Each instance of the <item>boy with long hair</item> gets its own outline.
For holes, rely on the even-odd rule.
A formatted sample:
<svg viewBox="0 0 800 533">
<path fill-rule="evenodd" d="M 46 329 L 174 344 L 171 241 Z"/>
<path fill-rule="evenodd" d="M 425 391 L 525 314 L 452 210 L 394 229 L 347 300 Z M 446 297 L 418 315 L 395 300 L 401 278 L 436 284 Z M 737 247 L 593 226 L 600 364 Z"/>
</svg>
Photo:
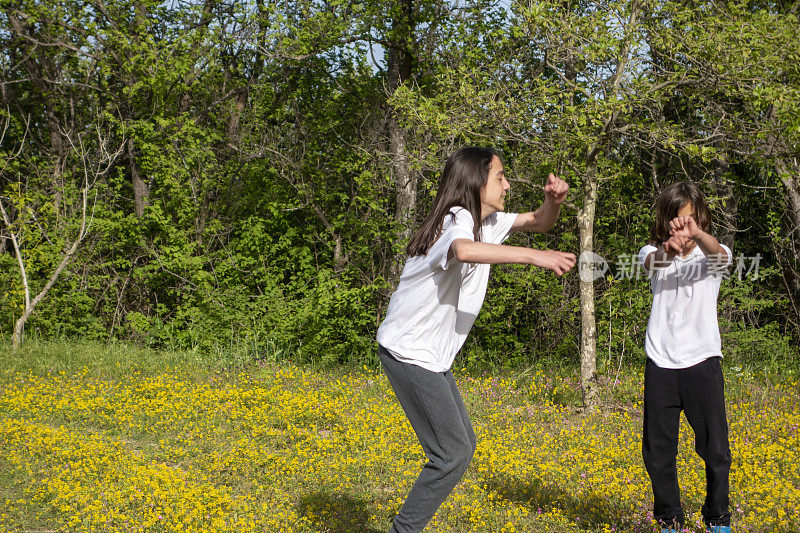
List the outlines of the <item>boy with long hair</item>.
<svg viewBox="0 0 800 533">
<path fill-rule="evenodd" d="M 692 182 L 680 182 L 666 187 L 657 199 L 650 243 L 642 248 L 639 254 L 640 261 L 650 274 L 653 302 L 646 333 L 646 361 L 644 390 L 643 459 L 652 484 L 654 499 L 654 519 L 662 525 L 662 533 L 675 533 L 683 527 L 685 518 L 680 500 L 676 463 L 680 413 L 682 409 L 695 434 L 695 449 L 705 463 L 707 492 L 702 514 L 709 533 L 730 533 L 729 494 L 729 474 L 731 462 L 725 406 L 721 343 L 717 317 L 717 301 L 723 269 L 731 263 L 731 250 L 707 232 L 711 223 L 710 212 L 701 190 Z"/>
<path fill-rule="evenodd" d="M 537 211 L 519 214 L 503 213 L 505 197 L 510 187 L 505 177 L 502 162 L 493 150 L 466 146 L 453 154 L 446 163 L 431 210 L 407 246 L 408 258 L 377 335 L 379 356 L 392 387 L 413 428 L 428 459 L 393 523 L 392 532 L 401 533 L 422 531 L 465 472 L 476 448 L 476 437 L 450 367 L 463 344 L 483 303 L 490 271 L 490 263 L 524 263 L 548 269 L 561 276 L 575 265 L 575 254 L 502 245 L 509 234 L 516 231 L 548 231 L 555 223 L 568 190 L 567 183 L 550 174 L 544 189 L 545 201 Z"/>
</svg>

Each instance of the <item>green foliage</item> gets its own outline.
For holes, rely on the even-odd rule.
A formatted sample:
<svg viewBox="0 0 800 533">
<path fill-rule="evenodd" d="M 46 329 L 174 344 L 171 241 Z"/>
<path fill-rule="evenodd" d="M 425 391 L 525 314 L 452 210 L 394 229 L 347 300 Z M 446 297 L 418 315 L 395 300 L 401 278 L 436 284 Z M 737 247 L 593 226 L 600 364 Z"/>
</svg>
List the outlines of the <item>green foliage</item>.
<svg viewBox="0 0 800 533">
<path fill-rule="evenodd" d="M 645 335 L 652 300 L 649 281 L 643 276 L 638 279 L 619 280 L 609 277 L 607 281 L 607 286 L 597 301 L 598 367 L 603 367 L 608 374 L 621 365 L 631 362 L 643 363 L 645 359 L 644 347 Z"/>
<path fill-rule="evenodd" d="M 299 343 L 298 353 L 301 359 L 313 363 L 329 364 L 334 363 L 357 363 L 376 350 L 374 337 L 380 319 L 375 312 L 380 293 L 388 288 L 380 279 L 375 285 L 357 287 L 344 276 L 334 276 L 327 272 L 320 272 L 313 291 L 298 310 L 294 318 L 293 328 L 297 331 Z"/>
<path fill-rule="evenodd" d="M 790 202 L 800 130 L 797 17 L 773 3 L 692 4 L 669 2 L 511 3 L 507 9 L 492 2 L 415 2 L 409 13 L 402 2 L 248 3 L 110 1 L 101 17 L 89 1 L 5 2 L 0 19 L 0 69 L 4 81 L 0 117 L 12 119 L 0 147 L 0 191 L 5 205 L 14 206 L 12 227 L 0 226 L 0 234 L 24 230 L 23 254 L 34 291 L 43 287 L 76 229 L 75 208 L 83 177 L 81 162 L 69 141 L 82 140 L 90 164 L 101 160 L 103 145 L 91 135 L 100 130 L 114 155 L 109 169 L 95 166 L 92 233 L 25 326 L 30 336 L 132 341 L 147 347 L 186 350 L 228 365 L 290 357 L 317 364 L 374 364 L 374 337 L 393 287 L 392 265 L 402 254 L 404 224 L 396 222 L 397 195 L 387 123 L 394 117 L 405 133 L 402 156 L 419 185 L 412 222 L 427 213 L 445 157 L 462 144 L 493 145 L 501 151 L 513 190 L 508 209 L 523 212 L 542 204 L 541 184 L 549 171 L 570 182 L 573 191 L 556 227 L 546 235 L 512 237 L 508 244 L 578 251 L 577 213 L 592 147 L 603 146 L 594 160 L 600 185 L 594 227 L 594 250 L 610 261 L 611 275 L 648 240 L 652 201 L 664 185 L 684 178 L 700 182 L 712 205 L 719 234 L 725 214 L 731 215 L 735 254 L 763 254 L 762 278 L 725 281 L 719 301 L 723 340 L 732 360 L 777 364 L 794 360 L 800 327 L 798 240 Z M 559 279 L 536 268 L 495 266 L 483 309 L 463 353 L 467 366 L 528 366 L 534 362 L 575 363 L 581 342 L 578 282 L 574 273 Z M 650 301 L 648 280 L 610 277 L 595 283 L 598 363 L 607 370 L 629 361 L 640 361 Z M 8 338 L 25 299 L 11 241 L 0 242 L 0 336 Z M 396 91 L 389 93 L 389 60 L 407 52 L 409 72 Z M 610 83 L 624 49 L 629 60 L 616 88 Z M 615 127 L 604 129 L 607 117 L 616 116 Z"/>
<path fill-rule="evenodd" d="M 574 280 L 561 280 L 541 270 L 520 266 L 508 267 L 495 267 L 483 309 L 479 315 L 467 344 L 467 358 L 474 367 L 489 362 L 495 366 L 525 366 L 548 359 L 575 362 L 577 356 L 575 331 L 578 331 L 580 316 L 576 314 L 577 304 L 572 285 Z M 481 354 L 493 354 L 492 358 L 481 362 Z"/>
</svg>

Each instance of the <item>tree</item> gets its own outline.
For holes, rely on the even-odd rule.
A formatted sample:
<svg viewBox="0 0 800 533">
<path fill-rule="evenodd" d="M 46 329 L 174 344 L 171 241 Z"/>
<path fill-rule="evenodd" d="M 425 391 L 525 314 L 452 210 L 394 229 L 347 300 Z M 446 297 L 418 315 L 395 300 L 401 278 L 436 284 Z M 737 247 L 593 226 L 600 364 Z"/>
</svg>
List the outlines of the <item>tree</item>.
<svg viewBox="0 0 800 533">
<path fill-rule="evenodd" d="M 6 238 L 11 240 L 18 266 L 24 293 L 24 304 L 21 315 L 15 322 L 12 338 L 12 348 L 17 351 L 23 340 L 24 326 L 36 307 L 46 296 L 70 262 L 91 228 L 92 220 L 89 199 L 99 177 L 105 174 L 122 151 L 122 146 L 112 153 L 107 150 L 107 138 L 98 130 L 93 154 L 86 145 L 83 136 L 61 131 L 62 140 L 70 146 L 82 169 L 82 181 L 79 192 L 66 185 L 54 190 L 38 190 L 20 176 L 6 186 L 6 194 L 0 197 L 0 211 L 5 227 Z M 28 278 L 28 268 L 33 256 L 42 256 L 34 251 L 41 247 L 48 247 L 51 263 L 55 259 L 57 263 L 39 292 L 31 299 L 32 280 Z M 4 178 L 9 165 L 22 154 L 25 147 L 21 145 L 16 151 L 4 157 L 0 164 L 0 179 Z M 2 145 L 11 120 L 7 117 L 0 139 Z M 68 234 L 75 230 L 74 237 Z M 37 265 L 40 272 L 43 266 Z"/>
</svg>

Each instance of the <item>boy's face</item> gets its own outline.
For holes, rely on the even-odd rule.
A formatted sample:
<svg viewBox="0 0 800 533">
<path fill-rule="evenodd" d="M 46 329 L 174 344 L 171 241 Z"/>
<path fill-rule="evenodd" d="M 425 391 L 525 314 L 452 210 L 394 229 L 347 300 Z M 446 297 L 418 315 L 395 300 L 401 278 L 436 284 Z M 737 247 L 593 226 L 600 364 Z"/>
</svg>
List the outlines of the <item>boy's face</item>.
<svg viewBox="0 0 800 533">
<path fill-rule="evenodd" d="M 504 202 L 507 192 L 511 187 L 505 177 L 503 166 L 499 158 L 494 155 L 490 168 L 486 184 L 482 187 L 480 192 L 481 206 L 481 217 L 482 219 L 496 212 L 504 210 Z"/>
</svg>

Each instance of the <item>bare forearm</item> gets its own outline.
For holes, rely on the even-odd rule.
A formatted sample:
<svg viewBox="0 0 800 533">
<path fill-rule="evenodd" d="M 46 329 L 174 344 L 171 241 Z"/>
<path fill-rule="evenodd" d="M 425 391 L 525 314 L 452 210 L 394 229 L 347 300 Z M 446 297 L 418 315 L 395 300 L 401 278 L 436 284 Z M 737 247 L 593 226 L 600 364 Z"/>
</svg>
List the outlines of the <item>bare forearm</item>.
<svg viewBox="0 0 800 533">
<path fill-rule="evenodd" d="M 647 270 L 664 268 L 670 265 L 673 259 L 682 248 L 687 237 L 673 236 L 670 240 L 660 245 L 657 250 L 653 251 L 645 258 L 644 265 Z M 725 250 L 714 237 L 702 231 L 698 231 L 696 235 L 687 238 L 695 242 L 705 255 L 716 262 L 723 263 L 727 262 L 728 258 Z"/>
<path fill-rule="evenodd" d="M 550 198 L 546 198 L 543 204 L 535 212 L 535 217 L 537 228 L 534 230 L 542 233 L 546 232 L 553 228 L 560 214 L 561 204 L 553 201 Z"/>
<path fill-rule="evenodd" d="M 527 248 L 476 242 L 464 239 L 456 239 L 451 246 L 451 253 L 462 262 L 471 263 L 496 264 L 501 263 L 513 263 L 528 264 L 547 269 L 553 271 L 556 275 L 560 276 L 569 271 L 574 266 L 576 259 L 573 253 L 550 250 L 538 250 Z"/>
<path fill-rule="evenodd" d="M 673 260 L 676 254 L 675 252 L 667 252 L 662 245 L 656 251 L 652 252 L 645 258 L 644 265 L 647 270 L 658 269 L 667 267 Z"/>
<path fill-rule="evenodd" d="M 727 261 L 727 254 L 725 250 L 713 236 L 703 231 L 699 231 L 697 236 L 693 239 L 707 257 L 718 257 L 723 260 L 723 262 Z"/>
<path fill-rule="evenodd" d="M 544 233 L 552 229 L 560 214 L 560 205 L 547 198 L 544 203 L 536 211 L 519 214 L 512 228 L 512 232 L 525 231 Z"/>
<path fill-rule="evenodd" d="M 495 244 L 456 239 L 451 246 L 451 256 L 454 255 L 459 261 L 467 263 L 495 264 L 508 263 L 536 264 L 534 263 L 538 250 L 522 247 Z"/>
<path fill-rule="evenodd" d="M 715 238 L 698 227 L 695 220 L 690 216 L 677 216 L 669 222 L 671 238 L 686 239 L 691 239 L 701 250 L 707 257 L 716 259 L 717 258 L 724 262 L 728 259 L 726 251 Z"/>
</svg>

